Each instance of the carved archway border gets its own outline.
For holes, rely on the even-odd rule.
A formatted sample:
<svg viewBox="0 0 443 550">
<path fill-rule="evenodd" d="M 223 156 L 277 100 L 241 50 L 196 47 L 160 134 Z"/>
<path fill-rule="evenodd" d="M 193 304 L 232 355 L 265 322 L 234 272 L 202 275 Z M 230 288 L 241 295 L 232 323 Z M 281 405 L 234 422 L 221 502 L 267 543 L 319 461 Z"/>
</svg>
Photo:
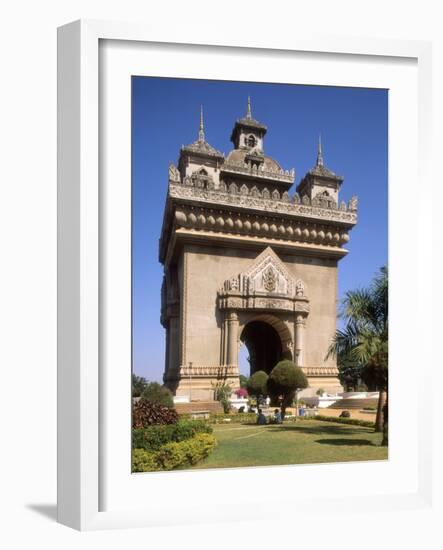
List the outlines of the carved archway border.
<svg viewBox="0 0 443 550">
<path fill-rule="evenodd" d="M 294 360 L 294 344 L 295 334 L 293 321 L 290 319 L 283 319 L 280 317 L 269 313 L 248 311 L 238 312 L 239 321 L 238 342 L 240 347 L 241 335 L 248 324 L 254 321 L 261 321 L 267 323 L 276 331 L 280 338 L 282 346 L 282 352 L 291 354 L 291 360 Z"/>
</svg>

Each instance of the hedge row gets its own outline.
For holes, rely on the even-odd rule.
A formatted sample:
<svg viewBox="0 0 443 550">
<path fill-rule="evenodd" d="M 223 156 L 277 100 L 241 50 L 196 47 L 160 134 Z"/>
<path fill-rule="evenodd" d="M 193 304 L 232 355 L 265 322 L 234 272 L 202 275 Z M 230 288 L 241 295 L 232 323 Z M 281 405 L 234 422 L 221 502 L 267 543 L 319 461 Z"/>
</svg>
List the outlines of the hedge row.
<svg viewBox="0 0 443 550">
<path fill-rule="evenodd" d="M 223 423 L 229 423 L 225 420 L 229 419 L 231 423 L 255 423 L 257 418 L 256 413 L 238 413 L 232 414 L 214 413 L 216 414 L 211 414 L 208 421 L 211 423 L 218 424 Z"/>
<path fill-rule="evenodd" d="M 311 417 L 314 420 L 318 420 L 331 422 L 335 422 L 344 424 L 355 425 L 365 427 L 374 428 L 376 422 L 363 420 L 348 418 L 333 417 L 320 415 L 315 415 L 317 416 Z"/>
<path fill-rule="evenodd" d="M 256 424 L 257 420 L 257 413 L 242 413 L 228 414 L 218 413 L 216 414 L 211 414 L 208 422 L 212 424 L 224 424 L 233 423 L 252 424 Z M 297 417 L 292 415 L 290 416 L 285 416 L 284 422 L 294 422 L 299 419 L 304 417 Z M 231 420 L 227 423 L 226 419 Z"/>
<path fill-rule="evenodd" d="M 195 464 L 201 460 L 207 457 L 216 445 L 216 440 L 213 435 L 206 433 L 199 433 L 193 437 L 184 441 L 168 443 L 156 451 L 149 451 L 141 448 L 133 449 L 132 456 L 132 472 L 144 472 L 166 470 L 170 470 L 187 467 Z"/>
<path fill-rule="evenodd" d="M 180 442 L 191 438 L 200 433 L 212 433 L 212 427 L 202 420 L 181 420 L 176 424 L 154 425 L 144 428 L 133 429 L 132 434 L 132 447 L 135 449 L 143 449 L 149 451 L 154 451 L 158 450 L 164 445 L 171 442 Z"/>
</svg>

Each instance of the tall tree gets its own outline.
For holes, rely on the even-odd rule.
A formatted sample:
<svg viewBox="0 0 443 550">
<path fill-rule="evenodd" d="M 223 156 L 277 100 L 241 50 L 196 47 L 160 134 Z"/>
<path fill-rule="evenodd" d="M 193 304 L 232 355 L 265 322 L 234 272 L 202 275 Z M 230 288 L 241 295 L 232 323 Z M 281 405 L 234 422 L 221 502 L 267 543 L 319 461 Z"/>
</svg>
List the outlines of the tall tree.
<svg viewBox="0 0 443 550">
<path fill-rule="evenodd" d="M 344 330 L 337 330 L 328 351 L 327 357 L 336 356 L 339 363 L 343 364 L 348 361 L 354 361 L 362 366 L 361 374 L 364 382 L 369 385 L 376 385 L 380 393 L 376 421 L 376 431 L 383 431 L 383 438 L 382 445 L 388 445 L 387 435 L 388 413 L 387 408 L 388 386 L 388 270 L 386 266 L 381 268 L 379 272 L 374 278 L 369 288 L 356 290 L 347 292 L 343 301 L 342 317 L 347 321 Z"/>
<path fill-rule="evenodd" d="M 355 361 L 350 360 L 347 356 L 347 358 L 343 358 L 337 359 L 337 367 L 339 372 L 338 377 L 341 384 L 345 389 L 345 391 L 358 391 L 357 389 L 362 381 L 362 365 L 354 360 Z"/>
<path fill-rule="evenodd" d="M 132 377 L 132 396 L 135 397 L 140 397 L 147 383 L 147 381 L 144 377 L 135 375 L 133 372 Z"/>
</svg>

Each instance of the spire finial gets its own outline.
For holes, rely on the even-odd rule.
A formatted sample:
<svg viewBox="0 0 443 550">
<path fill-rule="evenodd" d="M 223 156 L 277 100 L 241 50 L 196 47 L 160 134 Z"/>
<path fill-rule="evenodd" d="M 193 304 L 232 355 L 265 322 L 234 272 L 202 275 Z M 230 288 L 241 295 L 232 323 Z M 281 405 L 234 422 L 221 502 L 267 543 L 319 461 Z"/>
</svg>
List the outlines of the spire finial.
<svg viewBox="0 0 443 550">
<path fill-rule="evenodd" d="M 252 118 L 251 105 L 251 100 L 249 95 L 248 97 L 247 110 L 246 117 L 247 119 L 251 119 Z"/>
<path fill-rule="evenodd" d="M 201 104 L 200 115 L 199 139 L 199 142 L 204 142 L 205 140 L 204 126 L 203 111 L 203 107 Z"/>
<path fill-rule="evenodd" d="M 322 149 L 321 134 L 319 134 L 318 145 L 317 161 L 316 165 L 319 166 L 323 166 L 323 158 Z"/>
</svg>

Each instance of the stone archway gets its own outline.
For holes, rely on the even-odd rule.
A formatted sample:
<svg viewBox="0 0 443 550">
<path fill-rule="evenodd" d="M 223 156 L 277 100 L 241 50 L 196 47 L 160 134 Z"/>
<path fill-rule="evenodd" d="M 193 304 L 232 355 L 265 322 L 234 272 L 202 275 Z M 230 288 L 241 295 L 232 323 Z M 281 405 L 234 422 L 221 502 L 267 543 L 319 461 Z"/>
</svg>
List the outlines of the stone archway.
<svg viewBox="0 0 443 550">
<path fill-rule="evenodd" d="M 278 332 L 269 324 L 263 321 L 258 320 L 254 320 L 247 323 L 240 336 L 240 340 L 247 348 L 249 354 L 250 376 L 259 370 L 269 373 L 282 357 L 282 343 Z"/>
<path fill-rule="evenodd" d="M 272 315 L 266 314 L 254 316 L 246 321 L 240 329 L 239 341 L 246 347 L 248 352 L 249 374 L 250 375 L 259 370 L 263 370 L 269 374 L 273 368 L 280 360 L 285 359 L 293 360 L 292 347 L 292 337 L 286 325 L 278 318 Z"/>
</svg>

